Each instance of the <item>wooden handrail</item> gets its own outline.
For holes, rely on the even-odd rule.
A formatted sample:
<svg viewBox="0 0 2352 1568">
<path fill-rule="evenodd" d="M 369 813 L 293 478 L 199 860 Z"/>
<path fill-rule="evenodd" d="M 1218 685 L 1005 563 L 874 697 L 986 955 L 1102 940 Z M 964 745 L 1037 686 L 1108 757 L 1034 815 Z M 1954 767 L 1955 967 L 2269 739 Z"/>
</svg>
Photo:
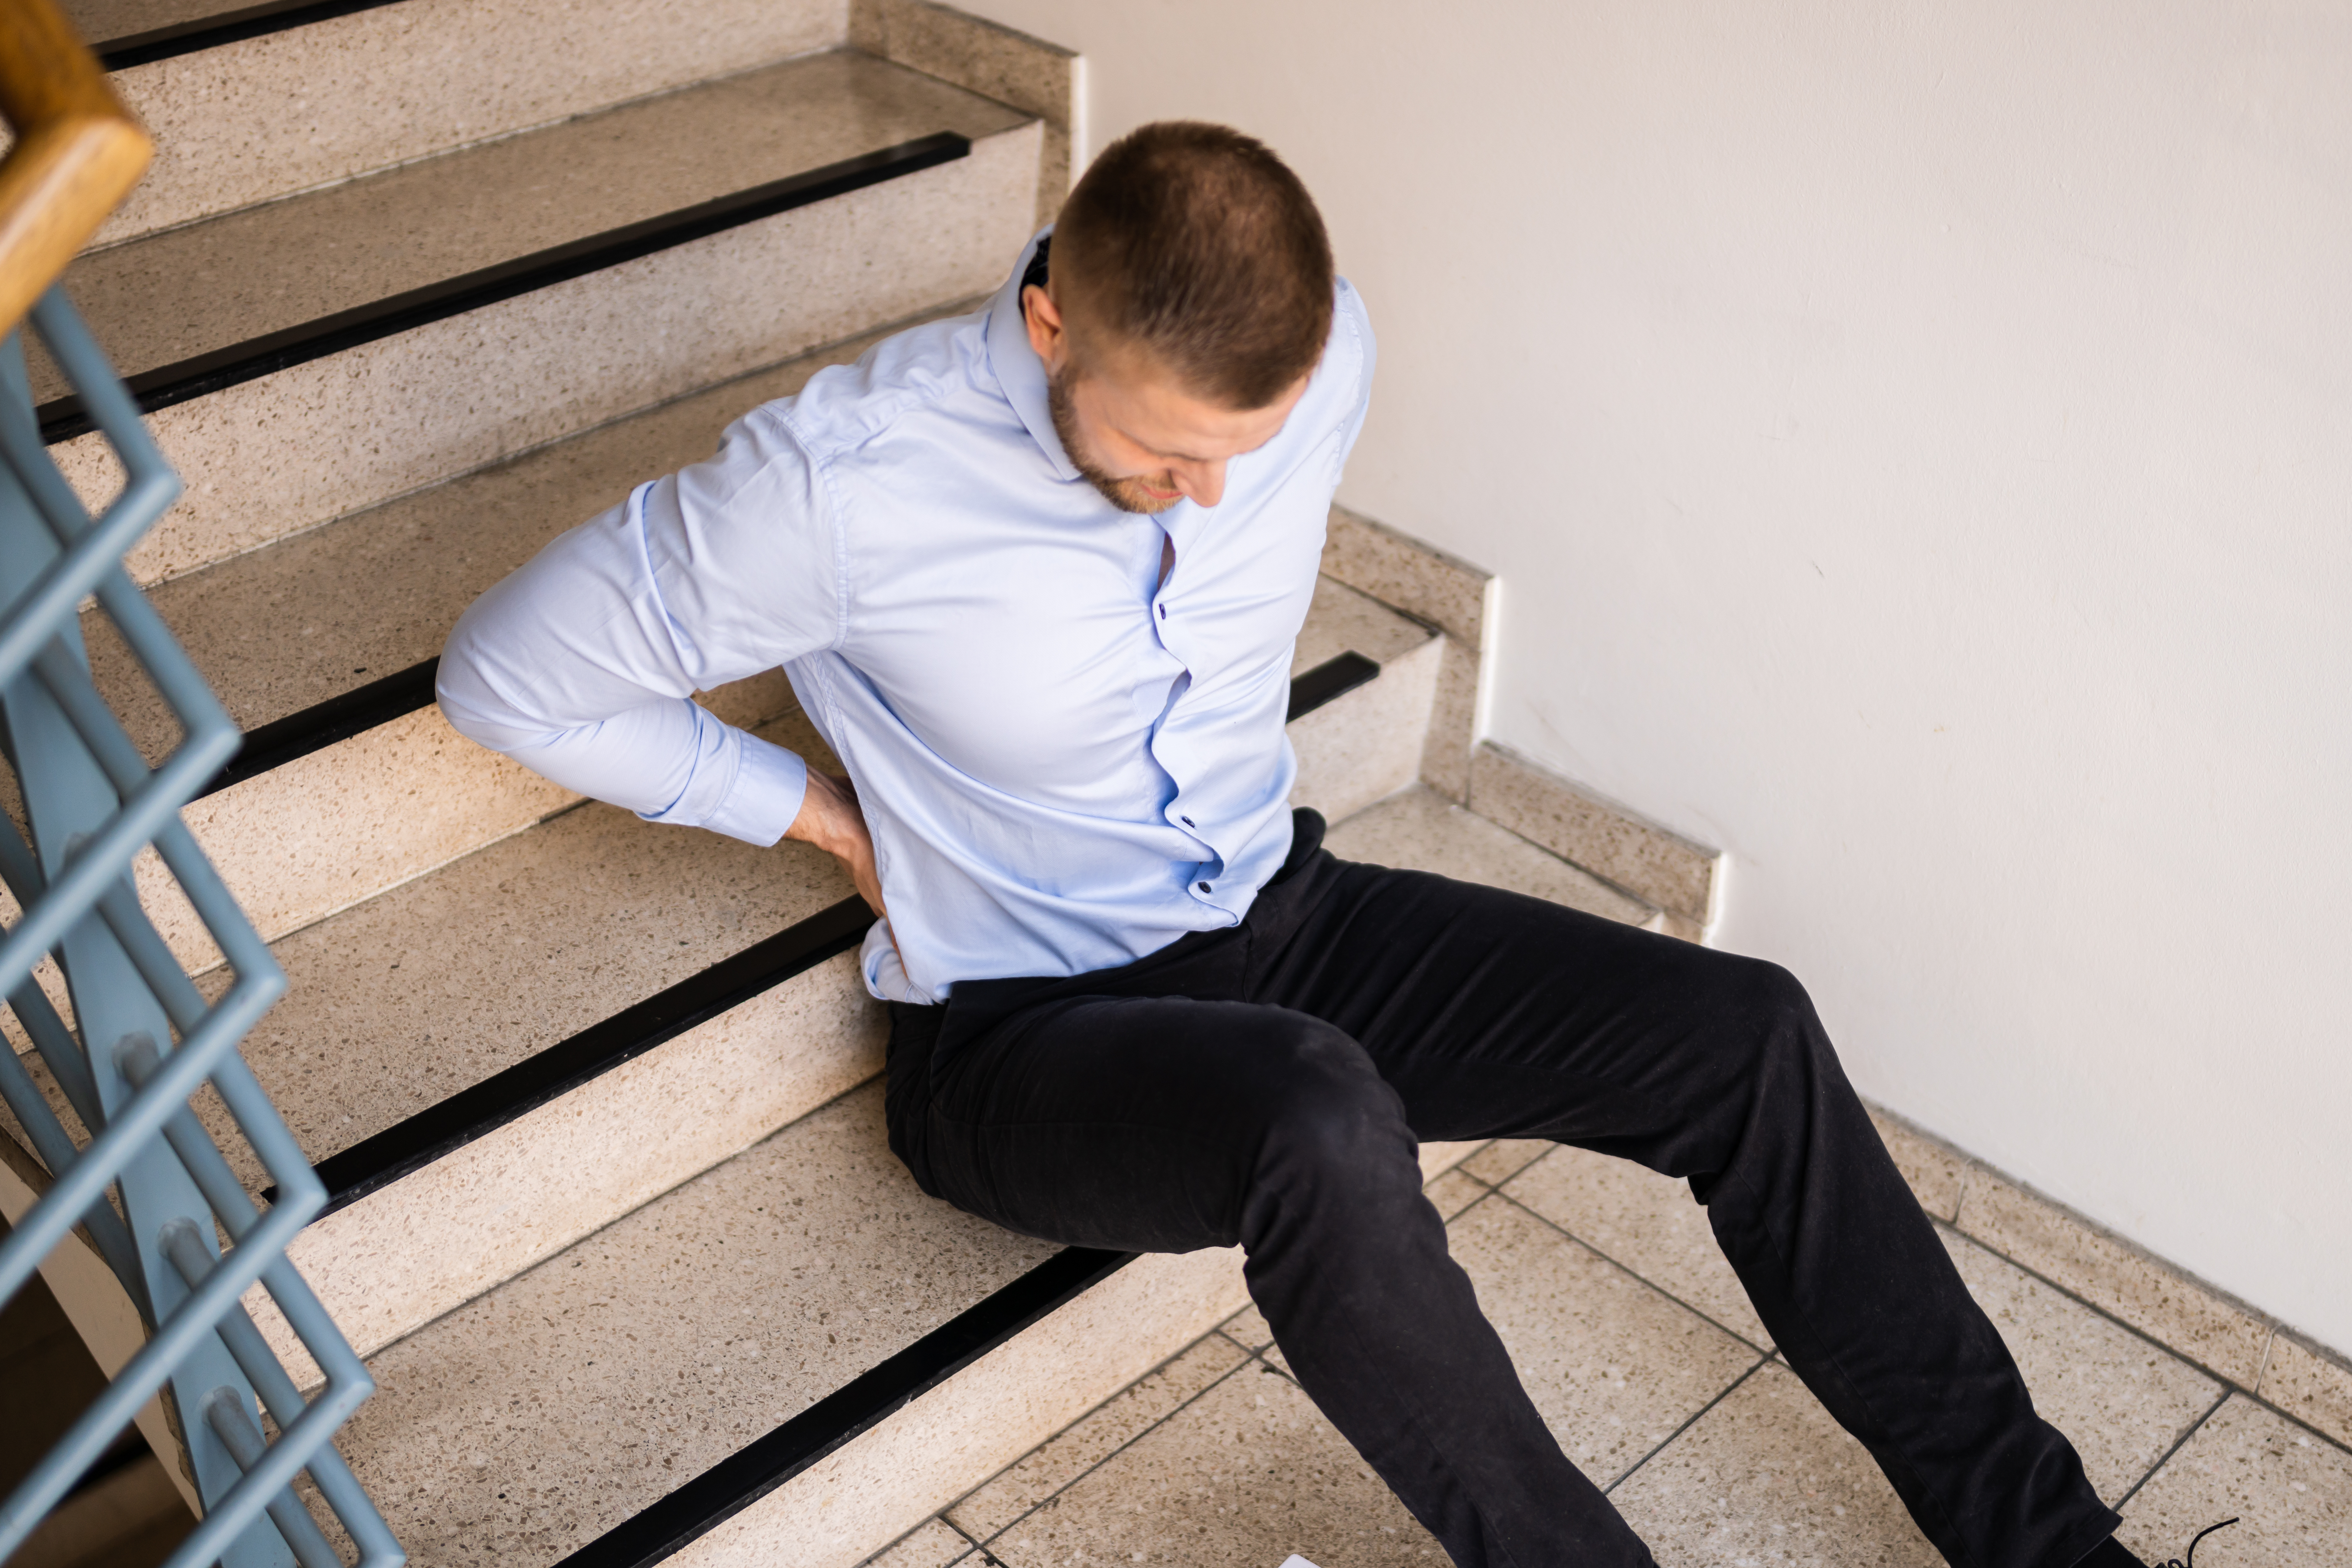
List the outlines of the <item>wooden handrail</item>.
<svg viewBox="0 0 2352 1568">
<path fill-rule="evenodd" d="M 138 181 L 152 155 L 152 140 L 114 95 L 100 68 L 51 0 L 0 0 L 0 112 L 16 141 L 0 165 L 0 333 L 13 329 Z"/>
</svg>

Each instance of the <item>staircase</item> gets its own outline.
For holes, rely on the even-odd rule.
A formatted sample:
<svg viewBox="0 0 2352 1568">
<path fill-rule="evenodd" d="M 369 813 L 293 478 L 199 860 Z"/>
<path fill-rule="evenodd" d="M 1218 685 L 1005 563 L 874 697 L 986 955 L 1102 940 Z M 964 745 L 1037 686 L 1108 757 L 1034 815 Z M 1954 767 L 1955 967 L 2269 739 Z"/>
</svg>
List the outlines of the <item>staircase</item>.
<svg viewBox="0 0 2352 1568">
<path fill-rule="evenodd" d="M 188 490 L 130 559 L 132 574 L 244 731 L 244 747 L 184 816 L 289 974 L 289 992 L 243 1047 L 329 1196 L 289 1248 L 380 1389 L 337 1441 L 416 1563 L 857 1563 L 1243 1306 L 1237 1256 L 1126 1257 L 1051 1248 L 922 1198 L 884 1144 L 879 1077 L 887 1021 L 853 964 L 868 917 L 834 861 L 793 843 L 764 850 L 583 801 L 455 736 L 431 703 L 435 654 L 472 597 L 636 481 L 709 455 L 723 425 L 908 323 L 973 308 L 1066 187 L 1078 61 L 1054 47 L 915 0 L 711 0 L 691 15 L 651 4 L 388 0 L 234 8 L 83 0 L 75 16 L 159 142 L 154 170 L 66 279 Z M 1328 577 L 1297 646 L 1291 714 L 1300 801 L 1340 824 L 1416 784 L 1452 654 L 1444 635 Z M 86 498 L 120 483 L 85 414 L 37 355 L 31 370 L 44 439 Z M 95 680 L 152 758 L 177 729 L 100 616 L 85 617 Z M 701 695 L 711 710 L 837 770 L 775 673 Z M 1356 822 L 1364 845 L 1459 837 L 1464 856 L 1498 852 L 1425 792 Z M 156 876 L 141 883 L 159 931 L 192 972 L 219 964 L 203 926 Z M 247 1306 L 298 1379 L 319 1374 L 259 1291 Z"/>
</svg>

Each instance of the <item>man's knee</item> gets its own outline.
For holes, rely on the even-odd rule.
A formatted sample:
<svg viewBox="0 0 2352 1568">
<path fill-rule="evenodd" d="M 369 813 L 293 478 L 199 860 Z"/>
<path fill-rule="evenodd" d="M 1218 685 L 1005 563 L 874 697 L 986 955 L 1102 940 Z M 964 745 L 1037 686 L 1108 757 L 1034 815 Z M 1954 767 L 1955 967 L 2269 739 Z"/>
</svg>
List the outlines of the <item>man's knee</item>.
<svg viewBox="0 0 2352 1568">
<path fill-rule="evenodd" d="M 1289 1014 L 1267 1032 L 1265 1068 L 1259 1086 L 1257 1167 L 1262 1174 L 1280 1170 L 1292 1177 L 1330 1175 L 1360 1181 L 1385 1163 L 1412 1157 L 1413 1141 L 1397 1092 L 1380 1077 L 1368 1054 L 1353 1038 L 1333 1026 L 1302 1014 Z"/>
<path fill-rule="evenodd" d="M 1743 1073 L 1753 1089 L 1794 1089 L 1813 1084 L 1823 1072 L 1842 1075 L 1833 1047 L 1802 982 L 1781 967 L 1758 959 L 1740 959 L 1740 972 L 1727 988 L 1727 1016 L 1735 1020 L 1736 1048 L 1743 1052 Z"/>
<path fill-rule="evenodd" d="M 1774 963 L 1731 955 L 1719 955 L 1722 961 L 1710 977 L 1709 1004 L 1725 1048 L 1737 1058 L 1742 1079 L 1782 1079 L 1793 1072 L 1803 1076 L 1821 1064 L 1835 1062 L 1834 1053 L 1806 988 L 1790 971 Z"/>
</svg>

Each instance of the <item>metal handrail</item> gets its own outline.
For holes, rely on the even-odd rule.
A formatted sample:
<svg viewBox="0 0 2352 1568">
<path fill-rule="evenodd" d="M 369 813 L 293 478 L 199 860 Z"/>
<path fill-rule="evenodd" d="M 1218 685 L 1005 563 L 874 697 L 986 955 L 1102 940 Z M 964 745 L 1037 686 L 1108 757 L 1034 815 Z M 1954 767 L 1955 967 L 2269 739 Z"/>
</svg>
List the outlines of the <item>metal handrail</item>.
<svg viewBox="0 0 2352 1568">
<path fill-rule="evenodd" d="M 23 913 L 0 939 L 0 989 L 90 1140 L 79 1148 L 13 1049 L 0 1049 L 0 1090 L 54 1181 L 0 1247 L 0 1301 L 13 1296 L 74 1226 L 81 1225 L 148 1321 L 152 1337 L 0 1509 L 0 1559 L 15 1550 L 152 1396 L 169 1392 L 205 1515 L 171 1563 L 328 1566 L 339 1560 L 291 1485 L 304 1470 L 371 1568 L 404 1560 L 397 1542 L 328 1439 L 373 1388 L 365 1369 L 284 1254 L 286 1246 L 325 1203 L 324 1188 L 235 1047 L 285 986 L 283 973 L 176 814 L 240 743 L 236 727 L 121 565 L 121 554 L 179 490 L 98 347 L 58 291 L 50 291 L 31 315 L 47 347 L 94 413 L 129 479 L 101 519 L 90 519 L 40 442 L 17 335 L 0 345 L 0 741 L 15 771 L 33 841 L 0 816 L 0 876 Z M 94 688 L 80 638 L 79 599 L 89 592 L 183 725 L 179 746 L 152 769 Z M 209 1003 L 147 919 L 130 878 L 132 859 L 152 846 L 225 957 L 233 982 Z M 209 1085 L 277 1189 L 268 1211 L 257 1208 L 188 1105 Z M 325 1375 L 306 1401 L 247 1317 L 241 1299 L 258 1281 Z M 54 955 L 73 995 L 71 1026 L 42 990 L 34 970 Z M 278 1430 L 271 1442 L 256 1421 L 257 1399 Z"/>
<path fill-rule="evenodd" d="M 47 0 L 0 0 L 0 109 L 18 136 L 0 172 L 0 751 L 14 772 L 26 831 L 0 813 L 0 877 L 21 914 L 0 936 L 0 991 L 86 1138 L 78 1140 L 12 1047 L 0 1047 L 0 1093 L 50 1179 L 0 1247 L 0 1303 L 8 1300 L 79 1227 L 140 1310 L 149 1339 L 0 1508 L 0 1561 L 11 1556 L 152 1398 L 168 1399 L 203 1518 L 170 1559 L 170 1568 L 339 1568 L 341 1555 L 295 1485 L 305 1474 L 367 1568 L 394 1568 L 405 1555 L 330 1439 L 373 1387 L 368 1373 L 284 1251 L 326 1201 L 324 1188 L 236 1047 L 285 987 L 284 974 L 177 815 L 241 745 L 237 728 L 121 566 L 123 555 L 180 492 L 129 395 L 54 280 L 145 168 L 150 144 Z M 37 424 L 17 323 L 30 321 L 122 468 L 124 486 L 94 520 L 49 456 Z M 182 727 L 178 745 L 152 767 L 93 685 L 81 631 L 82 605 L 93 598 Z M 133 859 L 152 848 L 223 957 L 230 983 L 209 1002 L 148 919 L 131 877 Z M 250 1321 L 242 1300 L 257 1285 L 272 1300 L 323 1376 L 307 1399 Z M 268 1210 L 257 1205 L 189 1102 L 209 1088 L 275 1189 Z M 43 960 L 53 960 L 72 1000 L 71 1024 L 42 987 Z"/>
<path fill-rule="evenodd" d="M 50 0 L 0 0 L 0 112 L 16 138 L 0 169 L 0 331 L 12 331 L 139 180 L 152 157 L 152 141 L 113 92 L 97 62 Z"/>
</svg>

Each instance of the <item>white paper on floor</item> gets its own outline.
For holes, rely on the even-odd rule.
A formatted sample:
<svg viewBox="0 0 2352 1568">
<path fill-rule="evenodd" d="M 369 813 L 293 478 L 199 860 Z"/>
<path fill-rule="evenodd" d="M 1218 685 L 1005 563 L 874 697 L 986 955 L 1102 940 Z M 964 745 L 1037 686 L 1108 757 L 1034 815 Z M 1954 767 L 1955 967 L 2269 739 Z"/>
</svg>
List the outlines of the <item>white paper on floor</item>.
<svg viewBox="0 0 2352 1568">
<path fill-rule="evenodd" d="M 1293 1554 L 1281 1564 L 1279 1568 L 1315 1568 L 1317 1566 L 1302 1556 Z"/>
</svg>

